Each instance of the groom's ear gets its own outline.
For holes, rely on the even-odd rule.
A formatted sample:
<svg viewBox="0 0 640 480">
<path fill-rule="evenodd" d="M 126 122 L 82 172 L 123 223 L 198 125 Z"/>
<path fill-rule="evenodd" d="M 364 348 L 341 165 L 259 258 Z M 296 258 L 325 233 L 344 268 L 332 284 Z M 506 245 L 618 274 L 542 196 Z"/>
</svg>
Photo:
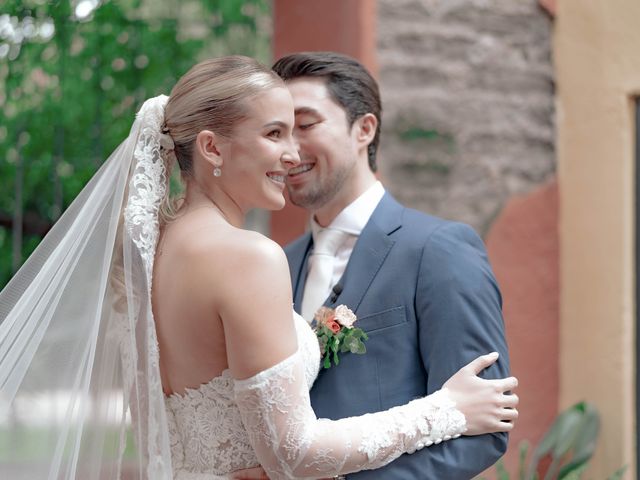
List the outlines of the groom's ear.
<svg viewBox="0 0 640 480">
<path fill-rule="evenodd" d="M 371 113 L 366 113 L 354 122 L 354 127 L 356 128 L 355 137 L 358 142 L 359 143 L 366 147 L 374 140 L 377 128 L 378 121 L 375 115 Z"/>
<path fill-rule="evenodd" d="M 223 160 L 220 151 L 220 144 L 221 137 L 213 132 L 208 130 L 204 130 L 199 132 L 195 140 L 195 148 L 199 155 L 214 167 L 222 167 Z"/>
</svg>

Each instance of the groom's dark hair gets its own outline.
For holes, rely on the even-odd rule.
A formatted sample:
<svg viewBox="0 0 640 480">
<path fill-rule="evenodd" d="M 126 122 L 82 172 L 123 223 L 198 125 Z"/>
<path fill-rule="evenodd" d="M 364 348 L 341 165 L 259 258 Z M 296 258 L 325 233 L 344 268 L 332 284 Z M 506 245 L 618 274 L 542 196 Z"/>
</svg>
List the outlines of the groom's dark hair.
<svg viewBox="0 0 640 480">
<path fill-rule="evenodd" d="M 348 56 L 333 52 L 300 52 L 282 57 L 271 67 L 285 82 L 300 77 L 310 77 L 323 78 L 331 97 L 346 111 L 350 128 L 358 118 L 370 112 L 377 118 L 378 122 L 374 138 L 368 147 L 368 160 L 370 168 L 374 173 L 377 169 L 376 156 L 380 135 L 382 109 L 378 86 L 376 82 L 368 71 L 356 60 Z"/>
</svg>

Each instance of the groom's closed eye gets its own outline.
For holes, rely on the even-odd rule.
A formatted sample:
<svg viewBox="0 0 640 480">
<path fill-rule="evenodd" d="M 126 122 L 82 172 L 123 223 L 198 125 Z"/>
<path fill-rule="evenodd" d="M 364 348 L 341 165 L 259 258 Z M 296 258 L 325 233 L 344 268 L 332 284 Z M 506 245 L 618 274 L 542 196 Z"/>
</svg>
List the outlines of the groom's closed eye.
<svg viewBox="0 0 640 480">
<path fill-rule="evenodd" d="M 320 122 L 322 120 L 318 116 L 314 115 L 306 114 L 297 115 L 295 121 L 295 126 L 300 129 L 303 130 L 307 129 Z"/>
<path fill-rule="evenodd" d="M 298 129 L 302 130 L 306 130 L 321 122 L 323 118 L 318 111 L 312 108 L 308 107 L 300 107 L 295 110 L 295 125 Z"/>
</svg>

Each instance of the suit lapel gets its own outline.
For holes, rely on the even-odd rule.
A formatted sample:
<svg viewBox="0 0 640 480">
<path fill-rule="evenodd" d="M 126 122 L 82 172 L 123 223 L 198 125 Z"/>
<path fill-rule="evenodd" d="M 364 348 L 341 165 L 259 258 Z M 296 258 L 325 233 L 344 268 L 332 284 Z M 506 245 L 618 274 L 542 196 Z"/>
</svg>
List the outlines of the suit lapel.
<svg viewBox="0 0 640 480">
<path fill-rule="evenodd" d="M 385 193 L 366 226 L 361 233 L 351 255 L 345 272 L 340 282 L 343 288 L 342 292 L 333 303 L 326 302 L 327 305 L 344 304 L 356 311 L 371 283 L 380 269 L 395 242 L 389 235 L 401 227 L 403 207 L 389 194 Z"/>
<path fill-rule="evenodd" d="M 307 233 L 287 249 L 289 260 L 289 265 L 292 281 L 294 308 L 297 313 L 301 312 L 302 297 L 304 290 L 304 286 L 308 268 L 308 256 L 311 249 L 312 241 L 311 233 Z"/>
</svg>

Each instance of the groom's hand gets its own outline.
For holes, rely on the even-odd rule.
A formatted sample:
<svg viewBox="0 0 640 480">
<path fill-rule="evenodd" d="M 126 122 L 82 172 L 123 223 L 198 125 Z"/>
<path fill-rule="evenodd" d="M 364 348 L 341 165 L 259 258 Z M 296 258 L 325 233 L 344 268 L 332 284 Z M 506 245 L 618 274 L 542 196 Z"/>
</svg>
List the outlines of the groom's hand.
<svg viewBox="0 0 640 480">
<path fill-rule="evenodd" d="M 255 467 L 253 468 L 239 470 L 231 474 L 231 480 L 270 480 L 266 473 L 262 467 Z"/>
</svg>

